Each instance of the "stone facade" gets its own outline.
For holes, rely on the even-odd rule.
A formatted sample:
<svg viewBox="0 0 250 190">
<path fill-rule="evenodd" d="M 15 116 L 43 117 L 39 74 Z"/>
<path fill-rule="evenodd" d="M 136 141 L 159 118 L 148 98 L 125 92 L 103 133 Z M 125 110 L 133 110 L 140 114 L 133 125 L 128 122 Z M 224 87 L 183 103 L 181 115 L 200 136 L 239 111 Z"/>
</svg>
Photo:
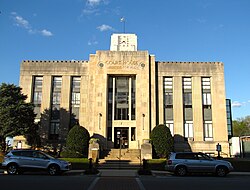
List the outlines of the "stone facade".
<svg viewBox="0 0 250 190">
<path fill-rule="evenodd" d="M 214 153 L 216 149 L 216 143 L 222 144 L 222 152 L 229 156 L 229 149 L 227 135 L 224 72 L 224 68 L 222 62 L 157 62 L 154 55 L 150 55 L 147 51 L 98 51 L 90 56 L 89 61 L 23 61 L 21 65 L 20 74 L 20 85 L 24 94 L 28 94 L 28 101 L 34 101 L 34 83 L 35 77 L 42 77 L 42 86 L 40 108 L 41 116 L 40 120 L 41 126 L 40 132 L 44 143 L 55 142 L 63 143 L 67 135 L 69 129 L 70 123 L 72 84 L 72 77 L 80 77 L 80 90 L 79 123 L 87 129 L 91 135 L 98 136 L 102 139 L 103 148 L 111 148 L 120 145 L 117 136 L 124 134 L 126 148 L 135 149 L 139 149 L 144 139 L 150 139 L 150 132 L 157 124 L 161 124 L 165 122 L 164 115 L 164 77 L 171 77 L 173 84 L 173 134 L 175 137 L 175 149 L 184 151 L 188 150 Z M 204 137 L 203 104 L 202 106 L 202 77 L 210 77 L 212 104 L 212 123 L 213 135 L 210 141 L 206 141 Z M 184 138 L 183 77 L 190 77 L 192 81 L 192 86 L 193 136 L 192 140 Z M 51 132 L 51 105 L 54 100 L 52 96 L 53 80 L 54 76 L 61 77 L 60 106 L 60 114 L 58 131 L 55 132 L 58 138 L 50 140 L 49 135 Z M 119 93 L 117 89 L 118 82 L 116 77 L 122 77 L 127 80 L 128 85 L 127 100 L 128 104 L 120 110 L 127 110 L 127 119 L 115 119 L 119 107 L 115 96 Z M 131 104 L 132 98 L 135 98 L 135 112 L 133 119 L 131 110 L 133 106 Z M 135 80 L 135 97 L 132 94 L 132 90 L 133 80 Z"/>
</svg>

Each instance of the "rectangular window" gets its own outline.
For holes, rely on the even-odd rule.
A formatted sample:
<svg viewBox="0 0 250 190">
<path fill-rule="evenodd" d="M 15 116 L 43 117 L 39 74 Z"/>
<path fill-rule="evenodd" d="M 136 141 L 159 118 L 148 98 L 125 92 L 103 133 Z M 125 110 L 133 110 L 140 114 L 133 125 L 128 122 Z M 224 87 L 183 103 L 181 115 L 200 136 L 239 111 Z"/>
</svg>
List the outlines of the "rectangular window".
<svg viewBox="0 0 250 190">
<path fill-rule="evenodd" d="M 60 126 L 59 122 L 51 122 L 50 125 L 50 130 L 49 139 L 52 140 L 58 140 L 59 134 L 59 126 Z"/>
<path fill-rule="evenodd" d="M 184 107 L 192 108 L 192 79 L 189 77 L 183 77 L 183 82 L 182 80 L 183 86 L 183 103 Z"/>
<path fill-rule="evenodd" d="M 136 129 L 137 128 L 133 127 L 131 129 L 131 141 L 135 141 L 136 139 Z"/>
<path fill-rule="evenodd" d="M 173 78 L 171 77 L 165 77 L 163 78 L 163 82 L 164 98 L 163 96 L 164 100 L 164 120 L 166 124 L 166 121 L 171 121 L 172 123 L 173 119 Z"/>
<path fill-rule="evenodd" d="M 108 100 L 107 98 L 108 104 L 108 120 L 135 120 L 136 116 L 136 76 L 109 76 L 108 81 Z"/>
<path fill-rule="evenodd" d="M 52 140 L 58 140 L 59 135 L 58 133 L 60 125 L 60 111 L 61 93 L 62 81 L 62 77 L 53 77 L 52 93 L 51 108 L 51 114 L 50 129 L 49 133 L 50 131 L 49 139 Z"/>
<path fill-rule="evenodd" d="M 71 78 L 71 118 L 71 126 L 72 126 L 79 122 L 79 116 L 80 106 L 81 98 L 80 93 L 81 77 L 80 77 L 75 76 Z"/>
<path fill-rule="evenodd" d="M 185 122 L 184 127 L 185 138 L 193 138 L 193 123 L 191 122 Z"/>
<path fill-rule="evenodd" d="M 211 90 L 210 78 L 208 77 L 203 77 L 201 83 L 202 81 L 202 97 L 203 111 L 203 115 L 204 121 L 211 121 L 212 119 L 212 112 L 211 107 L 212 105 Z"/>
<path fill-rule="evenodd" d="M 212 121 L 206 121 L 204 124 L 204 137 L 205 139 L 203 140 L 208 141 L 212 141 L 213 139 L 213 134 Z"/>
<path fill-rule="evenodd" d="M 41 76 L 35 76 L 33 80 L 34 80 L 33 87 L 33 97 L 34 111 L 36 115 L 36 119 L 40 120 L 41 115 L 40 108 L 41 110 L 42 95 L 42 91 L 43 77 Z"/>
<path fill-rule="evenodd" d="M 174 136 L 174 126 L 173 121 L 167 121 L 165 124 L 170 130 L 172 136 Z"/>
<path fill-rule="evenodd" d="M 131 77 L 131 120 L 135 120 L 136 116 L 136 81 L 135 77 Z"/>
</svg>

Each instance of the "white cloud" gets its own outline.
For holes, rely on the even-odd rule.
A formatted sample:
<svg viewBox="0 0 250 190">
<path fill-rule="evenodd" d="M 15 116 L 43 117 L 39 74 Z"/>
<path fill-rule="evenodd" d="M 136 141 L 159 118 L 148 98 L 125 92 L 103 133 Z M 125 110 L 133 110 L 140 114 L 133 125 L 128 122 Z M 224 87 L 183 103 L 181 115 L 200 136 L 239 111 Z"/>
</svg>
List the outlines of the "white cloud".
<svg viewBox="0 0 250 190">
<path fill-rule="evenodd" d="M 101 25 L 96 28 L 101 31 L 101 32 L 111 30 L 112 30 L 113 32 L 114 28 L 108 25 L 104 24 Z"/>
<path fill-rule="evenodd" d="M 80 16 L 83 16 L 83 14 L 88 15 L 92 14 L 99 15 L 100 15 L 102 10 L 101 7 L 103 5 L 107 5 L 109 4 L 109 0 L 86 0 L 86 2 L 85 6 L 82 11 L 82 15 Z M 104 11 L 105 13 L 105 10 Z"/>
<path fill-rule="evenodd" d="M 202 18 L 197 18 L 196 21 L 201 24 L 204 24 L 208 21 L 206 19 Z"/>
<path fill-rule="evenodd" d="M 94 40 L 89 40 L 88 43 L 89 46 L 96 45 L 98 44 L 98 41 Z"/>
<path fill-rule="evenodd" d="M 244 104 L 237 101 L 233 101 L 235 102 L 232 102 L 232 107 L 242 107 L 243 105 Z"/>
<path fill-rule="evenodd" d="M 41 32 L 42 35 L 44 36 L 48 36 L 48 37 L 53 35 L 52 32 L 49 31 L 45 29 L 44 28 Z"/>
<path fill-rule="evenodd" d="M 92 6 L 96 6 L 100 4 L 102 0 L 87 0 L 86 4 L 87 2 L 87 5 Z"/>
<path fill-rule="evenodd" d="M 19 27 L 23 28 L 29 32 L 27 33 L 34 34 L 40 34 L 44 36 L 48 37 L 53 35 L 52 32 L 49 31 L 45 29 L 41 30 L 39 30 L 32 28 L 32 27 L 28 20 L 24 19 L 23 17 L 19 15 L 15 12 L 11 12 L 12 18 L 14 22 L 15 25 Z"/>
<path fill-rule="evenodd" d="M 16 15 L 15 17 L 14 15 L 14 20 L 16 25 L 22 27 L 26 29 L 30 29 L 31 27 L 28 21 L 23 18 L 23 17 Z"/>
</svg>

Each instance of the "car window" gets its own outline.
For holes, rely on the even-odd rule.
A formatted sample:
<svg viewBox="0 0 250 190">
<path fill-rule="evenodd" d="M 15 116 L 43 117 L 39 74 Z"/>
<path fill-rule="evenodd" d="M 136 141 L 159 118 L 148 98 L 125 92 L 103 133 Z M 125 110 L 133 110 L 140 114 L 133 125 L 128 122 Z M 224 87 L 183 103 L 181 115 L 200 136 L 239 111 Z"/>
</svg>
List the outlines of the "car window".
<svg viewBox="0 0 250 190">
<path fill-rule="evenodd" d="M 19 151 L 15 151 L 11 152 L 14 156 L 21 156 L 21 152 Z"/>
<path fill-rule="evenodd" d="M 21 154 L 20 156 L 29 157 L 33 157 L 33 151 L 21 151 L 20 150 Z"/>
<path fill-rule="evenodd" d="M 194 154 L 192 153 L 177 153 L 176 155 L 176 159 L 196 159 Z"/>
<path fill-rule="evenodd" d="M 202 160 L 210 160 L 211 159 L 208 155 L 199 153 L 198 155 L 197 153 L 197 159 Z"/>
<path fill-rule="evenodd" d="M 48 157 L 43 154 L 39 152 L 33 152 L 33 157 L 37 158 L 46 159 Z"/>
</svg>

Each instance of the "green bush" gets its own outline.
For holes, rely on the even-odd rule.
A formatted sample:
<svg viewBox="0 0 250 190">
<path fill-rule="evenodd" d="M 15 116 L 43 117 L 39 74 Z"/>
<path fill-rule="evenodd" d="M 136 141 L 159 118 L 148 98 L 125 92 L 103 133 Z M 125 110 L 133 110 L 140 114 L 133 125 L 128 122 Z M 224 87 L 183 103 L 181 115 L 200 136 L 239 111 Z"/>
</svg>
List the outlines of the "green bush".
<svg viewBox="0 0 250 190">
<path fill-rule="evenodd" d="M 151 142 L 153 146 L 153 148 L 156 154 L 159 158 L 167 158 L 169 155 L 172 150 L 173 152 L 174 143 L 173 138 L 170 131 L 168 127 L 162 124 L 158 125 L 152 130 L 151 135 Z"/>
<path fill-rule="evenodd" d="M 67 158 L 82 158 L 83 156 L 83 154 L 78 152 L 66 149 L 64 150 L 60 153 L 60 157 Z"/>
<path fill-rule="evenodd" d="M 64 157 L 83 157 L 87 157 L 88 153 L 88 148 L 90 136 L 88 130 L 81 126 L 77 125 L 75 125 L 69 132 L 67 137 L 66 144 L 66 149 L 63 151 L 61 156 Z"/>
</svg>

